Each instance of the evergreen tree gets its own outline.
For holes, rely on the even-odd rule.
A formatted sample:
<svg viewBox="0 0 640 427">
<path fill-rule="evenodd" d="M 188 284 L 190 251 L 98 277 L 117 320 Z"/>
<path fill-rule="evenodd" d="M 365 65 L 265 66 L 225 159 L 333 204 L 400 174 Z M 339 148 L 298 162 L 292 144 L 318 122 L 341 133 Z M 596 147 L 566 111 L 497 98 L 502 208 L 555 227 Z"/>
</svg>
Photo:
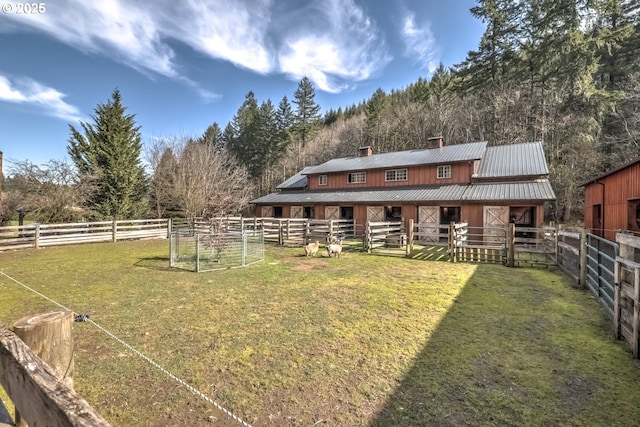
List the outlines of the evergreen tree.
<svg viewBox="0 0 640 427">
<path fill-rule="evenodd" d="M 298 164 L 304 166 L 304 148 L 308 142 L 313 138 L 320 128 L 320 107 L 315 101 L 315 89 L 312 83 L 307 77 L 303 77 L 299 83 L 298 87 L 294 93 L 294 99 L 293 103 L 296 104 L 296 109 L 294 123 L 294 128 L 298 145 Z"/>
<path fill-rule="evenodd" d="M 94 179 L 98 188 L 89 203 L 99 218 L 110 219 L 131 219 L 142 218 L 148 211 L 148 190 L 147 179 L 141 161 L 141 136 L 133 115 L 126 115 L 119 90 L 115 89 L 110 100 L 105 104 L 98 104 L 92 117 L 94 124 L 81 122 L 83 134 L 70 125 L 71 135 L 68 141 L 67 151 L 84 179 Z"/>
<path fill-rule="evenodd" d="M 230 152 L 238 159 L 240 163 L 248 167 L 252 173 L 256 170 L 251 167 L 253 152 L 252 146 L 257 137 L 259 122 L 259 108 L 254 93 L 251 91 L 245 95 L 245 100 L 238 110 L 232 121 L 233 137 L 228 146 Z"/>
<path fill-rule="evenodd" d="M 213 147 L 215 152 L 219 152 L 224 150 L 225 142 L 223 136 L 222 131 L 217 122 L 215 122 L 207 128 L 202 136 L 197 141 L 208 145 Z"/>
<path fill-rule="evenodd" d="M 295 116 L 287 97 L 284 96 L 279 104 L 275 114 L 277 138 L 278 145 L 277 150 L 281 156 L 284 154 L 292 142 L 292 131 L 294 124 Z"/>
<path fill-rule="evenodd" d="M 365 109 L 367 132 L 369 143 L 374 147 L 374 151 L 386 151 L 386 147 L 384 147 L 384 140 L 383 123 L 384 117 L 389 108 L 390 102 L 388 97 L 382 88 L 378 88 L 374 93 L 367 103 Z"/>
</svg>

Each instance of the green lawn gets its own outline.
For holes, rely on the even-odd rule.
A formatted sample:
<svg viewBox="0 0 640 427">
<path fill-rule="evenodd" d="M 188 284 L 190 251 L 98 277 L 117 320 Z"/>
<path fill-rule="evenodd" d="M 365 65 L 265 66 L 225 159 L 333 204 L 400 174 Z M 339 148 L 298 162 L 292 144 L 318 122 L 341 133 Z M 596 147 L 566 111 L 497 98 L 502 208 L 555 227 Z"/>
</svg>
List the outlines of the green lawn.
<svg viewBox="0 0 640 427">
<path fill-rule="evenodd" d="M 251 424 L 278 426 L 615 426 L 634 425 L 640 417 L 640 363 L 632 358 L 625 345 L 610 338 L 609 326 L 594 300 L 586 293 L 572 289 L 563 276 L 553 270 L 424 261 L 347 252 L 340 258 L 328 258 L 322 249 L 315 258 L 304 258 L 302 249 L 267 247 L 266 261 L 246 268 L 198 274 L 168 268 L 168 241 L 158 240 L 111 244 L 96 244 L 0 253 L 0 270 L 77 312 L 90 314 L 92 319 Z M 88 323 L 76 323 L 75 389 L 114 426 L 203 426 L 240 425 Z M 29 314 L 58 310 L 55 305 L 0 276 L 0 319 L 6 326 Z"/>
</svg>

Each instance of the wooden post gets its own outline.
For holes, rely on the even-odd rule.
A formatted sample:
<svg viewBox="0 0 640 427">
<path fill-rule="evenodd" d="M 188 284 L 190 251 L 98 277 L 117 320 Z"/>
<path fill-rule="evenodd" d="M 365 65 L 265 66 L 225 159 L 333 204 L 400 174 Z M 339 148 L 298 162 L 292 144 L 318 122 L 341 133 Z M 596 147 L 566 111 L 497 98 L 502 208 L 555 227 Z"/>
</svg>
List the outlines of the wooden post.
<svg viewBox="0 0 640 427">
<path fill-rule="evenodd" d="M 57 375 L 49 365 L 44 363 L 24 342 L 0 323 L 0 384 L 7 392 L 15 406 L 33 426 L 82 427 L 109 427 L 109 424 L 96 413 L 91 406 L 56 377 Z"/>
<path fill-rule="evenodd" d="M 280 220 L 278 220 L 278 241 L 279 245 L 283 245 L 284 243 L 283 230 L 282 221 Z"/>
<path fill-rule="evenodd" d="M 333 219 L 330 219 L 329 222 L 329 243 L 333 242 L 334 234 L 334 228 Z"/>
<path fill-rule="evenodd" d="M 633 310 L 632 341 L 631 343 L 632 347 L 632 352 L 635 358 L 639 358 L 640 330 L 640 267 L 635 266 L 634 270 L 633 279 L 634 293 Z"/>
<path fill-rule="evenodd" d="M 196 253 L 196 272 L 199 272 L 200 270 L 200 234 L 198 233 L 196 233 L 195 237 L 196 245 L 196 249 L 195 247 Z"/>
<path fill-rule="evenodd" d="M 579 288 L 586 289 L 587 285 L 586 283 L 587 277 L 587 240 L 586 229 L 582 229 L 580 234 L 580 238 L 579 259 L 580 267 Z"/>
<path fill-rule="evenodd" d="M 616 260 L 614 266 L 614 292 L 613 315 L 613 334 L 616 339 L 620 339 L 621 333 L 621 324 L 620 320 L 621 316 L 621 307 L 620 303 L 621 297 L 620 293 L 621 291 L 621 266 L 620 262 Z"/>
<path fill-rule="evenodd" d="M 372 245 L 371 238 L 371 229 L 370 222 L 371 221 L 367 220 L 365 228 L 365 250 L 366 248 L 368 254 L 371 254 L 371 243 Z"/>
<path fill-rule="evenodd" d="M 515 224 L 509 223 L 508 227 L 507 240 L 507 255 L 508 259 L 507 263 L 509 267 L 515 267 Z"/>
<path fill-rule="evenodd" d="M 456 223 L 452 222 L 449 224 L 448 239 L 448 244 L 449 250 L 450 262 L 456 262 L 456 255 L 455 228 L 455 224 Z"/>
<path fill-rule="evenodd" d="M 413 246 L 414 221 L 413 219 L 409 219 L 409 223 L 407 236 L 406 249 L 406 255 L 407 257 L 411 255 Z"/>
<path fill-rule="evenodd" d="M 117 242 L 117 221 L 114 219 L 112 223 L 112 242 Z"/>
<path fill-rule="evenodd" d="M 36 223 L 35 225 L 34 234 L 34 249 L 39 249 L 40 231 L 40 223 Z"/>
<path fill-rule="evenodd" d="M 167 220 L 167 238 L 170 238 L 172 230 L 172 220 L 173 219 L 169 218 Z"/>
<path fill-rule="evenodd" d="M 74 368 L 73 353 L 74 347 L 72 331 L 73 315 L 72 311 L 61 311 L 24 317 L 16 322 L 14 326 L 14 332 L 40 359 L 51 367 L 55 373 L 57 378 L 63 382 L 71 389 L 73 389 L 73 378 Z M 26 423 L 16 409 L 15 419 L 17 427 L 27 427 Z"/>
</svg>

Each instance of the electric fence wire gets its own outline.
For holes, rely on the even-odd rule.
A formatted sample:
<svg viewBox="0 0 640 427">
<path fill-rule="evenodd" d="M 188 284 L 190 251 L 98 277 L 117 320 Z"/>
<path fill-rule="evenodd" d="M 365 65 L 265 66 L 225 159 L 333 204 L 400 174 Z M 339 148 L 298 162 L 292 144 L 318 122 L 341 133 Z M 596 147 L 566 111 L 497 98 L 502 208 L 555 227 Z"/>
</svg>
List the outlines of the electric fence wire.
<svg viewBox="0 0 640 427">
<path fill-rule="evenodd" d="M 106 334 L 113 339 L 163 373 L 205 401 L 211 404 L 226 415 L 240 424 L 245 427 L 252 427 L 251 425 L 206 395 L 195 387 L 189 384 L 175 375 L 155 361 L 138 350 L 108 330 L 89 318 L 85 320 L 92 324 L 98 329 Z M 74 311 L 14 278 L 0 270 L 0 274 L 15 283 L 34 293 L 55 305 L 67 311 Z"/>
</svg>

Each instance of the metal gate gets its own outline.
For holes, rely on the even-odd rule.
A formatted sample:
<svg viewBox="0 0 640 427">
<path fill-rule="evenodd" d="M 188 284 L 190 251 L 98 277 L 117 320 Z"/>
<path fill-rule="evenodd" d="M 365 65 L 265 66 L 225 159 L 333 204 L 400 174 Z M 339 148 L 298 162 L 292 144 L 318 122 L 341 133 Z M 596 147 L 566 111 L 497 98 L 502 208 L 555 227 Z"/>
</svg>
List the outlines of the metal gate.
<svg viewBox="0 0 640 427">
<path fill-rule="evenodd" d="M 586 285 L 599 302 L 608 315 L 613 319 L 614 293 L 615 280 L 614 276 L 615 266 L 615 259 L 619 254 L 619 245 L 596 235 L 589 233 L 586 236 L 587 265 L 586 274 Z"/>
</svg>

